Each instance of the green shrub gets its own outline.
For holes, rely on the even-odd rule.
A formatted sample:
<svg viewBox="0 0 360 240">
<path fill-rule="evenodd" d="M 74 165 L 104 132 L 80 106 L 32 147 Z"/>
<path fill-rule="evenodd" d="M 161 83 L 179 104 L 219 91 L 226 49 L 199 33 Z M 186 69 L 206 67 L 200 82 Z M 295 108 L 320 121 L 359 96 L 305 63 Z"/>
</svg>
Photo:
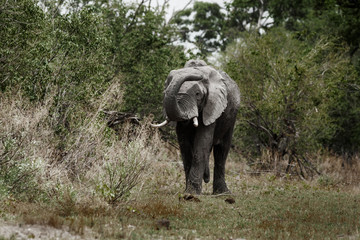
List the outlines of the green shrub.
<svg viewBox="0 0 360 240">
<path fill-rule="evenodd" d="M 115 158 L 106 160 L 101 167 L 100 173 L 96 182 L 96 191 L 109 203 L 113 204 L 122 200 L 126 200 L 130 195 L 131 191 L 139 182 L 142 173 L 144 172 L 146 164 L 145 160 L 141 159 L 141 155 L 142 147 L 138 142 L 130 142 L 126 144 L 128 146 L 123 146 L 124 150 L 124 154 Z"/>
<path fill-rule="evenodd" d="M 334 44 L 330 39 L 320 39 L 314 47 L 298 40 L 282 29 L 275 29 L 262 36 L 255 34 L 244 34 L 240 40 L 228 48 L 222 59 L 224 69 L 239 85 L 242 95 L 242 104 L 237 129 L 235 135 L 235 140 L 244 151 L 256 156 L 263 152 L 265 148 L 271 161 L 272 169 L 276 163 L 277 159 L 283 160 L 288 155 L 288 165 L 284 164 L 287 169 L 293 165 L 302 162 L 305 169 L 309 166 L 309 162 L 304 155 L 317 151 L 323 147 L 325 142 L 331 142 L 341 128 L 337 121 L 341 120 L 341 116 L 334 116 L 336 112 L 346 111 L 348 105 L 351 101 L 346 101 L 339 105 L 348 93 L 349 83 L 356 81 L 356 74 L 347 57 L 345 47 Z"/>
<path fill-rule="evenodd" d="M 16 86 L 21 88 L 31 99 L 37 99 L 43 97 L 51 77 L 51 72 L 48 60 L 50 59 L 51 54 L 51 38 L 48 34 L 48 24 L 45 13 L 31 0 L 21 0 L 19 1 L 2 1 L 2 9 L 0 13 L 0 20 L 2 23 L 0 27 L 1 34 L 0 39 L 1 46 L 0 53 L 1 57 L 0 78 L 0 91 Z"/>
<path fill-rule="evenodd" d="M 123 110 L 144 115 L 152 113 L 158 118 L 162 116 L 162 101 L 164 84 L 167 76 L 171 70 L 182 67 L 186 61 L 182 47 L 172 45 L 174 35 L 174 31 L 165 22 L 165 13 L 161 9 L 138 5 L 138 6 L 121 7 L 128 11 L 128 16 L 125 14 L 115 17 L 112 15 L 107 18 L 111 25 L 114 39 L 113 44 L 116 70 L 122 73 L 125 89 Z"/>
<path fill-rule="evenodd" d="M 0 193 L 1 198 L 8 197 L 13 197 L 19 199 L 31 201 L 40 197 L 39 194 L 43 194 L 42 190 L 37 181 L 36 174 L 37 168 L 33 162 L 27 158 L 27 156 L 23 151 L 24 146 L 22 146 L 24 139 L 19 136 L 8 136 L 5 139 L 3 135 L 2 142 L 0 145 L 1 149 L 0 160 Z"/>
</svg>

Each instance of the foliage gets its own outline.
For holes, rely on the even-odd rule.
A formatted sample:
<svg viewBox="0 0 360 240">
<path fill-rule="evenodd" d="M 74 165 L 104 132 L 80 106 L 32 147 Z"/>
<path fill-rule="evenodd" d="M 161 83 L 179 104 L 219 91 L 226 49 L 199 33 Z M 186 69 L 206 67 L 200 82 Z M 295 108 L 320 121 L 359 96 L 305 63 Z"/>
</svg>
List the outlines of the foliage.
<svg viewBox="0 0 360 240">
<path fill-rule="evenodd" d="M 350 47 L 349 51 L 355 65 L 359 68 L 359 52 L 360 36 L 358 27 L 360 16 L 359 5 L 358 1 L 352 1 L 348 0 L 340 1 L 333 0 L 327 1 L 303 0 L 290 1 L 284 0 L 263 0 L 257 1 L 239 0 L 225 1 L 225 8 L 220 11 L 218 5 L 204 2 L 195 2 L 194 7 L 185 9 L 174 16 L 174 23 L 180 33 L 179 36 L 183 41 L 194 42 L 200 50 L 203 57 L 214 51 L 224 50 L 228 44 L 239 38 L 243 32 L 255 31 L 261 34 L 263 34 L 273 27 L 282 27 L 289 31 L 296 33 L 304 40 L 315 42 L 318 37 L 325 35 L 339 40 L 339 42 L 345 41 Z M 209 31 L 209 25 L 213 31 L 217 36 L 207 35 Z M 190 40 L 190 33 L 196 36 L 196 41 Z M 198 43 L 204 43 L 203 46 Z"/>
<path fill-rule="evenodd" d="M 266 0 L 258 1 L 235 0 L 225 3 L 227 14 L 227 28 L 229 32 L 229 37 L 233 40 L 237 38 L 239 33 L 247 31 L 252 30 L 260 31 L 260 29 L 266 30 L 270 28 L 273 24 L 273 20 L 271 20 L 269 14 L 268 7 L 271 1 Z"/>
<path fill-rule="evenodd" d="M 360 7 L 359 2 L 346 0 L 342 1 L 331 0 L 327 1 L 301 0 L 294 1 L 278 0 L 246 1 L 240 0 L 233 0 L 226 4 L 227 14 L 226 28 L 231 39 L 235 39 L 242 32 L 255 29 L 258 30 L 262 29 L 266 31 L 272 27 L 283 27 L 287 30 L 297 33 L 303 39 L 314 43 L 320 37 L 325 35 L 333 39 L 337 39 L 338 43 L 345 42 L 351 47 L 348 49 L 354 65 L 359 68 L 359 59 L 358 52 L 360 44 L 359 31 Z"/>
<path fill-rule="evenodd" d="M 298 31 L 305 36 L 312 37 L 322 35 L 327 35 L 338 38 L 346 42 L 351 47 L 351 52 L 358 48 L 360 42 L 358 26 L 359 22 L 360 6 L 357 1 L 351 1 L 347 0 L 341 1 L 332 0 L 326 1 L 301 0 L 297 1 L 271 0 L 268 5 L 268 10 L 273 18 L 275 26 L 285 26 L 287 30 Z"/>
<path fill-rule="evenodd" d="M 48 11 L 44 11 L 31 0 L 23 0 L 12 2 L 5 2 L 1 18 L 7 23 L 1 25 L 3 34 L 1 36 L 2 47 L 3 65 L 1 91 L 18 89 L 32 101 L 44 101 L 45 94 L 55 94 L 55 101 L 51 112 L 50 121 L 62 139 L 83 120 L 83 110 L 91 107 L 90 99 L 94 98 L 107 88 L 107 83 L 111 80 L 110 57 L 110 38 L 111 34 L 102 20 L 101 15 L 95 13 L 94 8 L 86 7 L 79 11 L 68 15 L 52 14 L 51 7 Z"/>
<path fill-rule="evenodd" d="M 194 4 L 193 8 L 186 9 L 175 14 L 171 22 L 179 26 L 181 40 L 193 43 L 200 51 L 199 56 L 204 57 L 220 48 L 224 49 L 226 39 L 222 36 L 223 34 L 224 15 L 221 11 L 220 7 L 217 3 L 213 3 L 197 1 Z"/>
<path fill-rule="evenodd" d="M 46 18 L 44 12 L 31 1 L 8 1 L 2 0 L 1 7 L 0 18 L 2 23 L 0 26 L 1 37 L 0 38 L 1 46 L 0 53 L 1 57 L 0 86 L 0 90 L 3 91 L 9 87 L 19 84 L 21 88 L 33 98 L 37 98 L 32 93 L 35 91 L 42 95 L 46 86 L 47 75 L 50 73 L 44 57 L 48 56 L 49 50 L 48 36 L 46 34 Z"/>
<path fill-rule="evenodd" d="M 150 6 L 146 6 L 144 0 L 140 4 L 127 7 L 121 2 L 119 2 L 120 6 L 112 5 L 108 8 L 104 10 L 107 21 L 113 34 L 113 41 L 114 63 L 115 71 L 121 73 L 123 77 L 125 89 L 125 93 L 124 98 L 125 102 L 123 108 L 127 111 L 146 115 L 152 113 L 159 118 L 162 114 L 162 94 L 164 83 L 168 73 L 173 69 L 181 67 L 186 60 L 182 48 L 171 45 L 173 35 L 172 31 L 165 23 L 165 13 L 162 9 L 156 8 L 154 9 Z"/>
<path fill-rule="evenodd" d="M 154 113 L 157 117 L 161 117 L 161 107 L 163 82 L 170 70 L 182 66 L 186 59 L 181 48 L 172 46 L 172 32 L 164 23 L 164 11 L 145 6 L 144 2 L 137 5 L 127 5 L 121 1 L 97 2 L 92 3 L 86 2 L 68 6 L 62 2 L 55 4 L 44 3 L 44 11 L 31 0 L 23 0 L 12 3 L 6 1 L 1 16 L 5 24 L 1 24 L 2 59 L 1 91 L 11 88 L 20 88 L 31 100 L 42 101 L 46 93 L 52 91 L 56 96 L 52 117 L 53 124 L 61 136 L 65 136 L 76 127 L 77 122 L 83 121 L 85 116 L 81 114 L 83 109 L 88 109 L 92 107 L 91 99 L 95 98 L 107 89 L 109 82 L 115 77 L 122 76 L 125 93 L 123 110 L 145 114 Z M 68 9 L 66 14 L 59 14 L 59 8 Z M 149 97 L 153 100 L 148 101 Z"/>
<path fill-rule="evenodd" d="M 5 94 L 0 96 L 1 107 L 0 110 L 0 190 L 1 194 L 0 198 L 9 198 L 20 199 L 24 201 L 34 201 L 40 199 L 44 200 L 46 196 L 44 185 L 39 181 L 39 177 L 44 173 L 43 157 L 41 149 L 48 143 L 42 140 L 47 138 L 47 129 L 45 127 L 40 135 L 38 129 L 42 126 L 42 122 L 47 113 L 46 108 L 46 104 L 38 109 L 28 109 L 28 105 L 20 102 L 16 97 L 16 93 L 13 94 Z M 39 146 L 40 141 L 44 146 Z"/>
<path fill-rule="evenodd" d="M 280 29 L 269 32 L 266 36 L 259 36 L 255 34 L 248 34 L 236 43 L 229 47 L 223 57 L 223 63 L 224 69 L 238 84 L 242 93 L 242 104 L 240 123 L 237 134 L 241 135 L 240 139 L 244 139 L 243 146 L 259 146 L 260 150 L 253 147 L 252 151 L 260 153 L 262 147 L 271 151 L 272 164 L 276 164 L 276 159 L 282 159 L 285 155 L 289 156 L 288 162 L 296 161 L 291 157 L 299 156 L 316 151 L 323 146 L 323 142 L 330 142 L 334 140 L 337 131 L 341 131 L 342 125 L 337 122 L 339 118 L 334 116 L 335 112 L 345 113 L 352 101 L 344 102 L 344 108 L 338 106 L 341 97 L 343 101 L 345 96 L 349 96 L 348 88 L 356 81 L 356 74 L 349 61 L 342 46 L 337 46 L 327 39 L 322 39 L 312 48 Z"/>
<path fill-rule="evenodd" d="M 3 198 L 12 197 L 28 201 L 32 201 L 37 198 L 39 198 L 39 194 L 43 194 L 36 180 L 36 176 L 35 172 L 38 170 L 31 160 L 26 158 L 26 155 L 22 151 L 22 141 L 21 137 L 17 138 L 13 136 L 8 136 L 8 138 L 3 138 L 0 146 L 4 148 L 0 157 L 0 201 Z"/>
<path fill-rule="evenodd" d="M 0 12 L 1 44 L 0 97 L 4 97 L 1 102 L 3 113 L 0 120 L 4 131 L 0 134 L 1 178 L 1 191 L 14 195 L 18 194 L 32 196 L 31 190 L 37 191 L 37 184 L 42 181 L 48 182 L 44 192 L 57 192 L 53 180 L 68 184 L 84 177 L 99 159 L 102 153 L 107 153 L 117 142 L 114 137 L 102 139 L 98 131 L 92 132 L 89 128 L 101 122 L 99 129 L 103 129 L 105 120 L 101 116 L 101 110 L 125 110 L 143 114 L 154 113 L 158 119 L 162 113 L 161 108 L 163 83 L 169 71 L 183 65 L 185 59 L 182 49 L 172 45 L 172 34 L 168 26 L 164 24 L 164 10 L 147 6 L 143 3 L 128 5 L 120 1 L 60 1 L 56 2 L 25 0 L 19 1 L 3 1 Z M 140 170 L 130 165 L 123 166 L 122 160 L 110 162 L 115 157 L 111 157 L 108 164 L 114 168 L 100 173 L 105 178 L 106 174 L 119 174 L 129 170 L 128 176 L 135 177 Z M 64 172 L 61 180 L 48 179 L 45 173 L 48 167 L 46 164 L 54 164 Z M 15 133 L 26 137 L 11 148 L 7 147 L 10 139 L 18 139 L 17 135 L 13 138 Z M 125 194 L 129 194 L 129 190 L 138 182 L 125 179 L 122 184 L 126 187 Z M 30 117 L 28 109 L 43 116 L 39 119 Z M 119 189 L 115 188 L 115 202 L 119 199 Z M 138 160 L 139 155 L 134 155 L 131 164 Z M 37 149 L 41 143 L 45 152 Z M 22 128 L 27 122 L 32 126 Z M 36 134 L 41 132 L 46 140 Z M 34 108 L 30 107 L 28 100 L 32 102 Z M 3 107 L 8 103 L 12 103 L 7 108 Z M 41 164 L 38 169 L 35 163 Z M 23 124 L 16 122 L 25 120 Z M 37 157 L 35 153 L 42 153 Z"/>
<path fill-rule="evenodd" d="M 55 100 L 51 114 L 51 123 L 59 135 L 61 140 L 68 136 L 68 134 L 79 127 L 85 119 L 87 110 L 94 111 L 95 109 L 92 101 L 101 95 L 108 88 L 110 81 L 114 78 L 114 73 L 110 61 L 111 57 L 110 50 L 111 43 L 110 38 L 112 34 L 105 26 L 102 18 L 96 12 L 96 10 L 90 7 L 86 7 L 68 16 L 59 15 L 55 22 L 54 27 L 58 30 L 53 33 L 58 52 L 54 61 L 54 76 L 52 84 L 55 94 Z"/>
</svg>

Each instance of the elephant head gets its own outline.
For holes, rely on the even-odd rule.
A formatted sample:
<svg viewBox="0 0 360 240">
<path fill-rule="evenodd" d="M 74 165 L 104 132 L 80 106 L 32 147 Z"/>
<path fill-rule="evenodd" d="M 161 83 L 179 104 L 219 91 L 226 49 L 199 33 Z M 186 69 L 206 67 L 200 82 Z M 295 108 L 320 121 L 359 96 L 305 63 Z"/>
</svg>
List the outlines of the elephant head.
<svg viewBox="0 0 360 240">
<path fill-rule="evenodd" d="M 204 125 L 207 126 L 215 122 L 216 119 L 220 117 L 227 105 L 227 90 L 222 77 L 218 71 L 207 65 L 204 61 L 191 60 L 186 63 L 184 68 L 171 71 L 166 80 L 163 105 L 167 119 L 171 121 L 184 121 L 193 119 L 194 123 L 194 127 L 198 125 L 198 117 Z"/>
</svg>

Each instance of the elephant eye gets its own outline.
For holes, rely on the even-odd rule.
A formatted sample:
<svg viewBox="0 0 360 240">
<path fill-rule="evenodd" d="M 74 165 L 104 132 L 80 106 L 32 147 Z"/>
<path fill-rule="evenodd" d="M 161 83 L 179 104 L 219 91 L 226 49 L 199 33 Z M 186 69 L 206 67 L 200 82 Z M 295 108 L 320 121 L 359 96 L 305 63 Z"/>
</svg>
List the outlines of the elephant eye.
<svg viewBox="0 0 360 240">
<path fill-rule="evenodd" d="M 200 92 L 196 92 L 196 96 L 199 96 L 200 94 Z"/>
</svg>

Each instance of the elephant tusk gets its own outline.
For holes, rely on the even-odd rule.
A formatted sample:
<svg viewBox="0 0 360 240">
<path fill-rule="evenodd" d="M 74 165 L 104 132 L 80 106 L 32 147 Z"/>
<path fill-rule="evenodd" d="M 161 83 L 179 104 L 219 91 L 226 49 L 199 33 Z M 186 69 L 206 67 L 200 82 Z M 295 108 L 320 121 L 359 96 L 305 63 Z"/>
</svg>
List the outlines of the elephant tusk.
<svg viewBox="0 0 360 240">
<path fill-rule="evenodd" d="M 193 123 L 194 127 L 198 127 L 198 121 L 197 117 L 194 117 L 193 119 Z"/>
<path fill-rule="evenodd" d="M 168 120 L 165 120 L 165 121 L 159 124 L 154 124 L 150 123 L 151 126 L 155 128 L 159 128 L 164 126 L 168 124 L 169 123 Z"/>
</svg>

